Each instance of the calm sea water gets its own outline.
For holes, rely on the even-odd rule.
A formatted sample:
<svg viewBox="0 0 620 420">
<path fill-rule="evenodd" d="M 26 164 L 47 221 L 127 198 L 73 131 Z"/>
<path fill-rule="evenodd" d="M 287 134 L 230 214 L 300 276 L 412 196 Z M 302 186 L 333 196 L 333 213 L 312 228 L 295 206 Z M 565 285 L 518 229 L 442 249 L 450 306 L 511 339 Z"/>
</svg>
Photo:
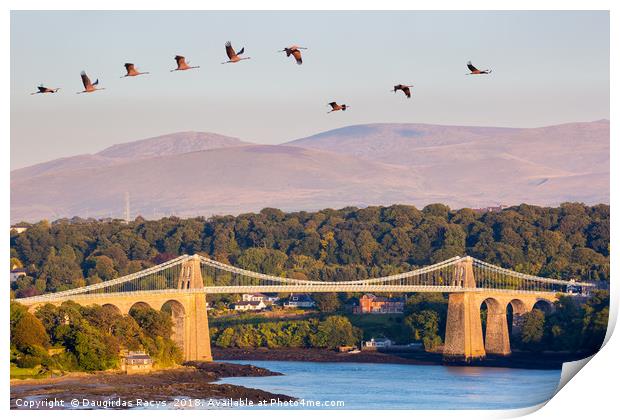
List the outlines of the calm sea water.
<svg viewBox="0 0 620 420">
<path fill-rule="evenodd" d="M 527 407 L 544 402 L 552 397 L 560 379 L 561 370 L 535 370 L 467 367 L 425 366 L 390 364 L 298 362 L 277 361 L 233 361 L 237 363 L 250 364 L 285 374 L 285 376 L 225 378 L 219 382 L 250 387 L 312 401 L 344 401 L 344 409 L 506 409 Z M 314 408 L 307 406 L 298 406 L 303 409 Z"/>
</svg>

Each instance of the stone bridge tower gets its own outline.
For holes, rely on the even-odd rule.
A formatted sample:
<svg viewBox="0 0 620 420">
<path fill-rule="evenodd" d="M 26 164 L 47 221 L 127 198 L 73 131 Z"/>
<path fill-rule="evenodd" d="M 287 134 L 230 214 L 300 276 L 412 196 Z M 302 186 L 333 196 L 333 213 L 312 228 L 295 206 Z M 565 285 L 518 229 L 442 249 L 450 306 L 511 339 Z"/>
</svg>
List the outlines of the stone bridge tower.
<svg viewBox="0 0 620 420">
<path fill-rule="evenodd" d="M 201 291 L 192 294 L 185 306 L 183 328 L 183 351 L 185 360 L 192 360 L 213 361 L 212 357 L 210 341 L 209 327 L 206 304 L 206 294 Z M 182 263 L 180 276 L 178 280 L 178 289 L 202 289 L 204 285 L 201 272 L 200 256 L 193 255 Z"/>
<path fill-rule="evenodd" d="M 448 309 L 444 349 L 443 354 L 445 359 L 451 361 L 469 361 L 475 359 L 482 358 L 486 355 L 483 340 L 479 306 L 475 293 L 465 292 L 456 292 L 449 295 Z M 466 257 L 455 266 L 455 276 L 458 284 L 465 288 L 475 288 L 476 286 L 473 270 L 473 261 L 472 257 Z"/>
</svg>

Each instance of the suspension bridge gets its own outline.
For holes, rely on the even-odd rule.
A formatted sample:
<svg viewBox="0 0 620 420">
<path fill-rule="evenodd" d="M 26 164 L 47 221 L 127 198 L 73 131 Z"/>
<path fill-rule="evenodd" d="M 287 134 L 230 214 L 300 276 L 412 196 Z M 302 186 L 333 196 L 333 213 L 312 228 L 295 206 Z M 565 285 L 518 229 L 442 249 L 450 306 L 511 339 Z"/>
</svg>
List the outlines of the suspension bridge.
<svg viewBox="0 0 620 420">
<path fill-rule="evenodd" d="M 207 294 L 355 292 L 395 293 L 432 292 L 448 293 L 449 297 L 444 356 L 448 360 L 470 360 L 483 357 L 487 354 L 510 355 L 510 347 L 506 312 L 510 304 L 513 312 L 513 329 L 519 327 L 519 318 L 539 302 L 552 303 L 561 294 L 586 294 L 594 285 L 589 283 L 554 279 L 525 274 L 490 264 L 472 257 L 453 257 L 442 262 L 399 274 L 360 280 L 331 282 L 289 278 L 253 272 L 216 261 L 200 255 L 184 255 L 156 266 L 98 284 L 16 300 L 33 310 L 45 304 L 58 304 L 70 300 L 83 305 L 95 304 L 110 307 L 123 314 L 128 314 L 132 308 L 143 305 L 168 311 L 173 318 L 173 338 L 182 349 L 186 360 L 212 360 L 205 298 Z M 483 302 L 487 308 L 486 333 L 483 338 L 480 310 Z"/>
</svg>

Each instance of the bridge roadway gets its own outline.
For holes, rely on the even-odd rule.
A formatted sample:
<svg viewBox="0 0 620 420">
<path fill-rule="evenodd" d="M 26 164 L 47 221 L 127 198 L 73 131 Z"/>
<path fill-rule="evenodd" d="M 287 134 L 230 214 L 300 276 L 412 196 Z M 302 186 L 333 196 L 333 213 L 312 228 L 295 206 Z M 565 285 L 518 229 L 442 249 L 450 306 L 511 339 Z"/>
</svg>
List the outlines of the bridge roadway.
<svg viewBox="0 0 620 420">
<path fill-rule="evenodd" d="M 449 293 L 464 292 L 491 293 L 501 295 L 509 295 L 538 296 L 547 300 L 554 300 L 559 295 L 571 295 L 565 293 L 483 288 L 467 288 L 455 286 L 400 286 L 368 285 L 346 285 L 340 286 L 336 283 L 323 286 L 293 285 L 261 286 L 210 286 L 193 289 L 173 289 L 134 291 L 110 293 L 96 293 L 60 296 L 56 299 L 52 297 L 38 302 L 32 301 L 34 305 L 39 306 L 46 303 L 60 303 L 65 301 L 86 302 L 90 301 L 113 300 L 117 298 L 154 298 L 160 296 L 177 296 L 201 294 L 232 294 L 255 293 L 321 293 L 331 292 L 336 293 L 340 292 L 363 293 Z"/>
</svg>

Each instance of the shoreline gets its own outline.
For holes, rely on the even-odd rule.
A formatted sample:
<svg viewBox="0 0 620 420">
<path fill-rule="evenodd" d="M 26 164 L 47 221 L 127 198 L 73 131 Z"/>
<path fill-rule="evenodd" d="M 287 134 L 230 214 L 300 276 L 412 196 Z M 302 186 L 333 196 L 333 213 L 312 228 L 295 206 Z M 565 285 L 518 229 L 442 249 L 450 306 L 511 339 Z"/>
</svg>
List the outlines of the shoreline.
<svg viewBox="0 0 620 420">
<path fill-rule="evenodd" d="M 560 370 L 564 362 L 577 360 L 590 356 L 586 354 L 580 355 L 570 354 L 548 353 L 536 354 L 520 352 L 516 352 L 509 356 L 488 356 L 484 359 L 468 362 L 444 362 L 442 354 L 421 351 L 401 352 L 366 351 L 354 354 L 336 352 L 332 350 L 311 348 L 281 348 L 277 349 L 259 348 L 246 349 L 213 347 L 212 350 L 215 361 L 222 361 L 234 360 L 243 361 L 283 361 L 316 362 L 367 363 L 381 363 L 421 365 L 466 366 L 497 368 L 546 370 Z"/>
<path fill-rule="evenodd" d="M 247 364 L 237 364 L 215 361 L 217 362 L 191 362 L 179 367 L 154 371 L 149 373 L 128 375 L 118 371 L 84 373 L 86 372 L 72 372 L 59 377 L 35 379 L 10 379 L 10 409 L 33 408 L 37 409 L 106 408 L 143 408 L 137 401 L 158 403 L 157 407 L 175 406 L 171 403 L 177 398 L 193 401 L 200 400 L 242 400 L 257 403 L 267 400 L 277 399 L 283 401 L 293 401 L 294 397 L 241 386 L 217 383 L 218 379 L 227 377 L 270 376 L 278 376 L 283 374 Z M 62 406 L 48 407 L 49 406 L 24 407 L 17 405 L 21 401 L 61 400 L 67 403 Z M 76 407 L 68 404 L 73 400 L 94 402 L 89 406 L 81 405 Z M 132 406 L 104 405 L 117 400 L 121 402 L 132 402 Z M 188 408 L 185 404 L 177 408 Z M 195 408 L 208 407 L 204 404 Z"/>
</svg>

